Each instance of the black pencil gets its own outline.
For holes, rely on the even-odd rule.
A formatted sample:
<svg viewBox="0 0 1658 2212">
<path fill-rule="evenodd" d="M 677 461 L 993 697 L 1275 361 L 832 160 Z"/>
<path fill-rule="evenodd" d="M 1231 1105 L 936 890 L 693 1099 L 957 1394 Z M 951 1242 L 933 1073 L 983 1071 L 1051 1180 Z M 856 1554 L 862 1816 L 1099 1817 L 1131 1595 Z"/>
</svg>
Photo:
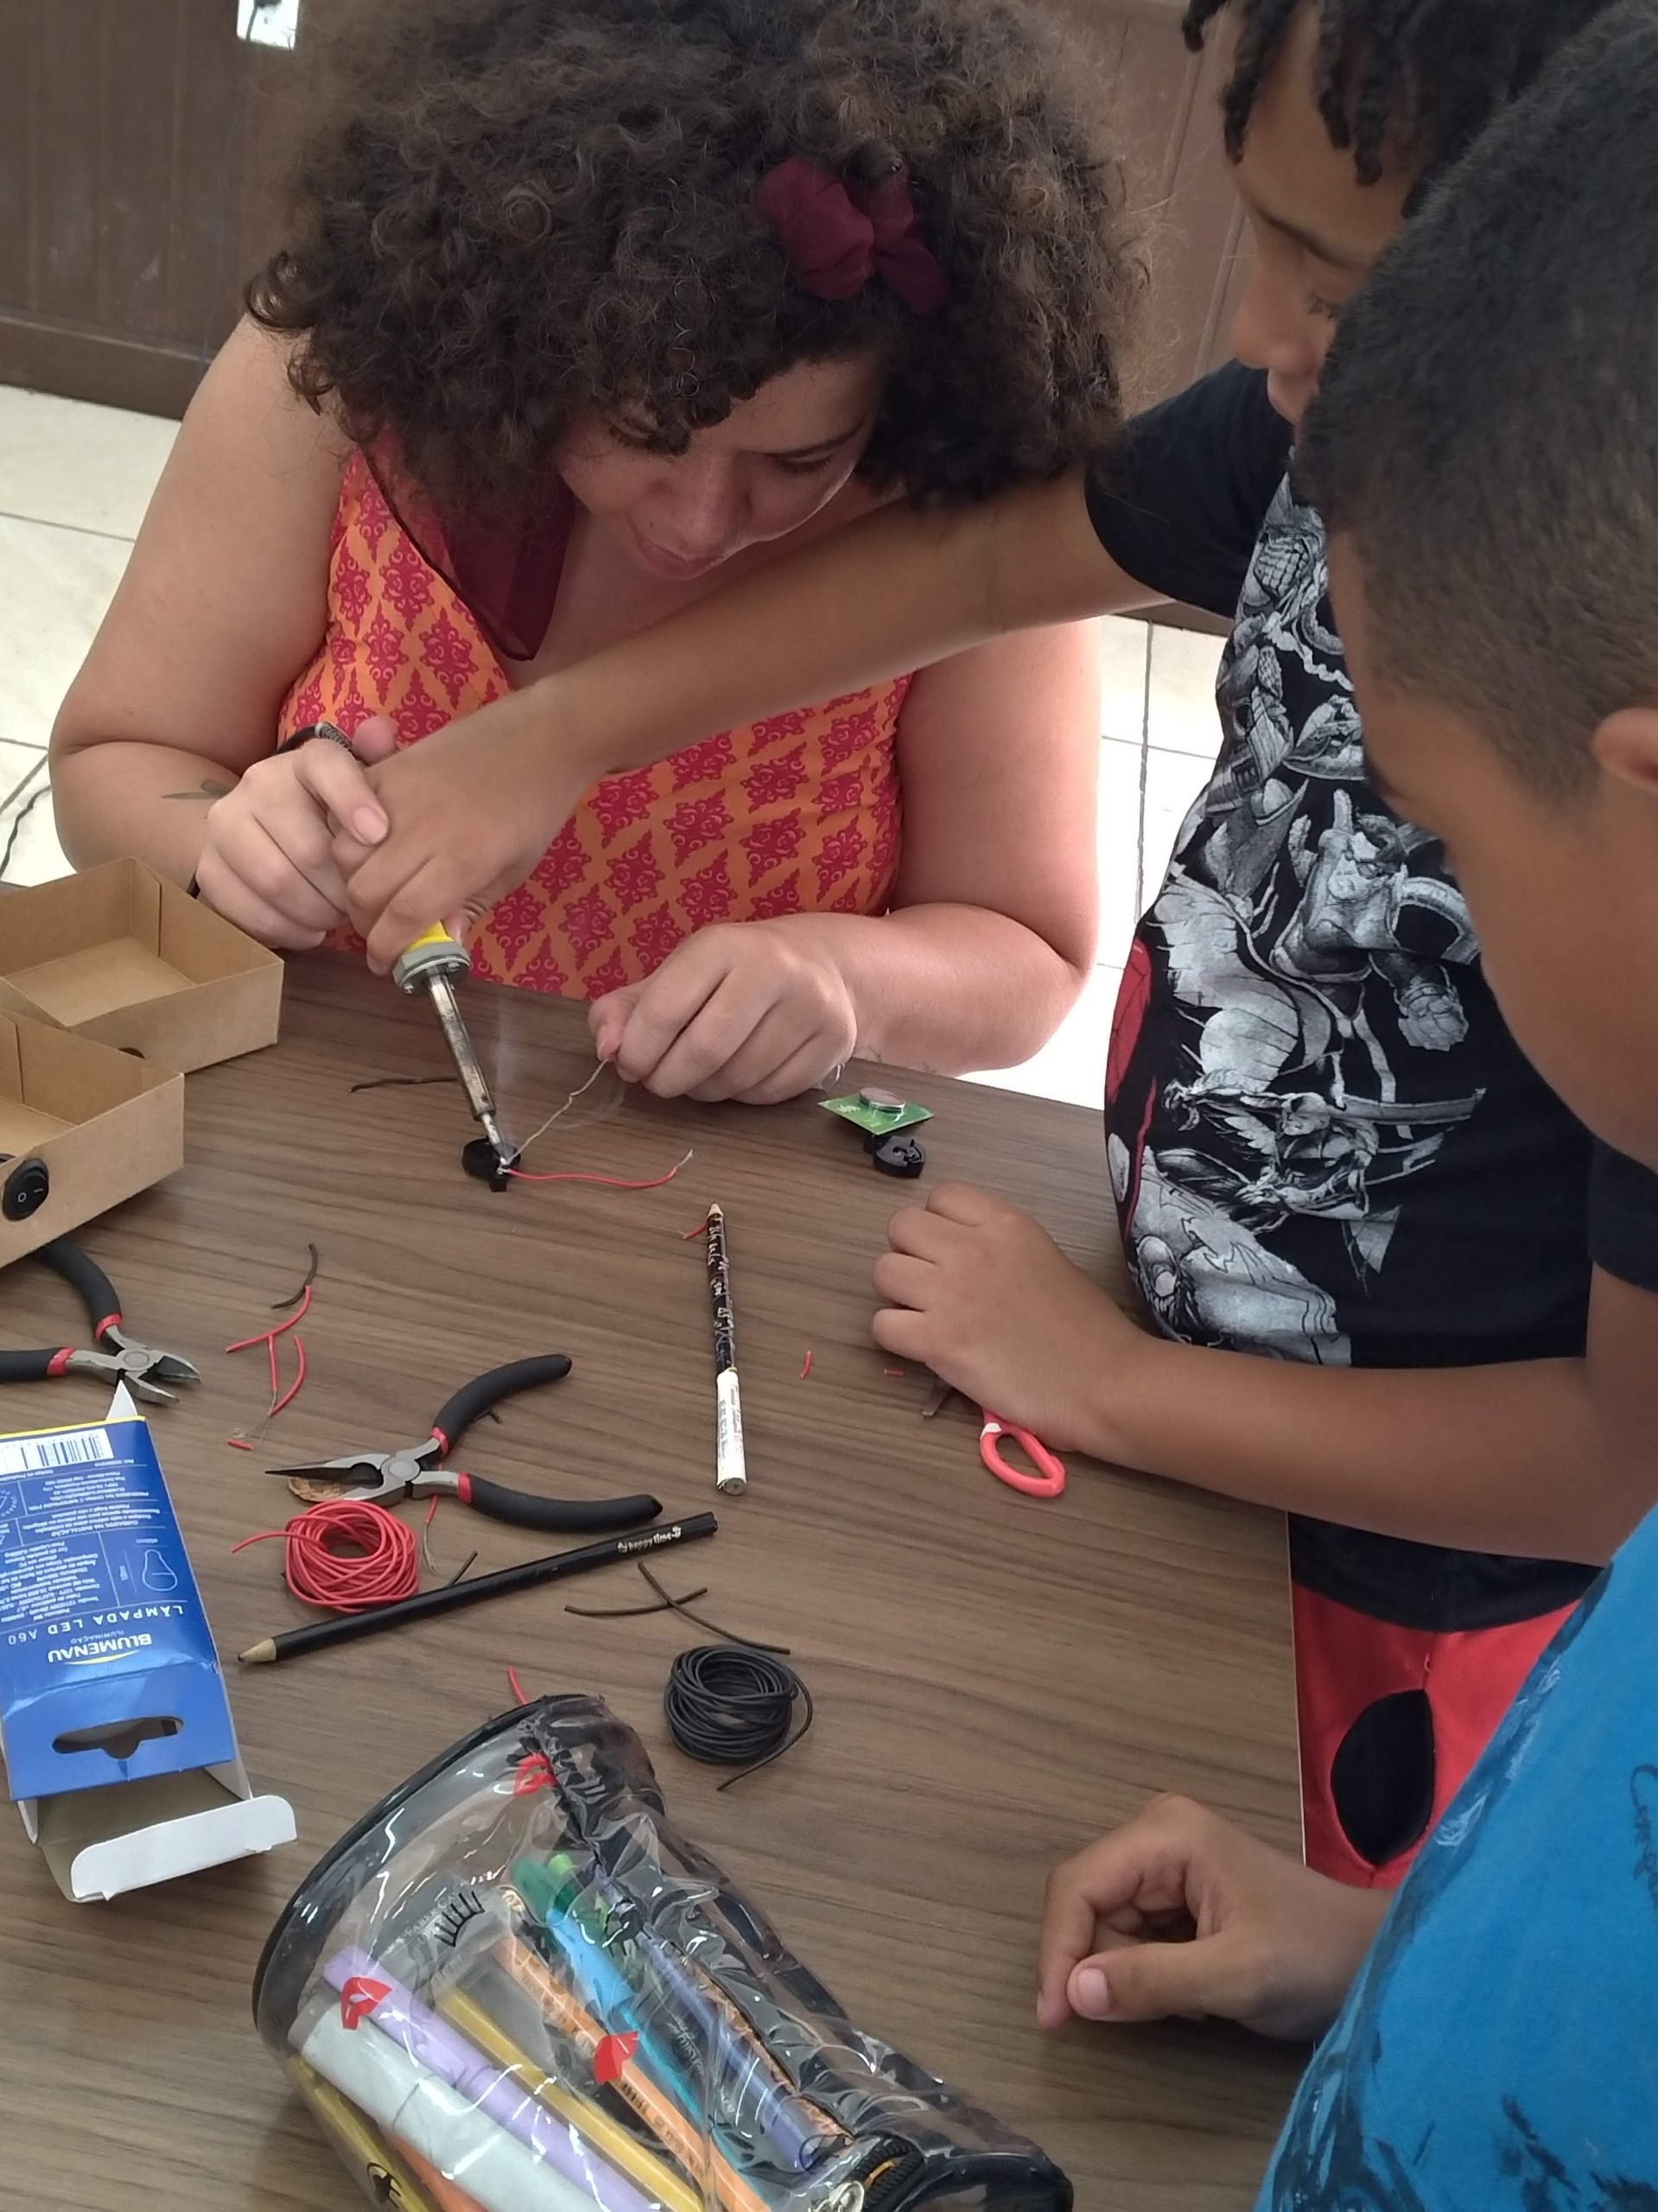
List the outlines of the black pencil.
<svg viewBox="0 0 1658 2212">
<path fill-rule="evenodd" d="M 714 1515 L 702 1513 L 638 1534 L 615 1536 L 533 1560 L 472 1580 L 441 1586 L 365 1612 L 321 1621 L 270 1637 L 238 1654 L 240 1663 L 270 1663 L 421 1620 L 492 1597 L 600 1567 L 684 1541 L 711 1536 L 719 1526 Z"/>
</svg>

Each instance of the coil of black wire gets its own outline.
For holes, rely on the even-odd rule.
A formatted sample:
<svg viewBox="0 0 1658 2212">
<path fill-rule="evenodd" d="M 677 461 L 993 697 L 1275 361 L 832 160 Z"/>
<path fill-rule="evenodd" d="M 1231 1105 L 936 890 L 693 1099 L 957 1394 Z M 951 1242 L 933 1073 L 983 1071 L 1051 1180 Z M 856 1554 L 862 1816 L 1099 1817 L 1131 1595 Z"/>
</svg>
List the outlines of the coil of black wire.
<svg viewBox="0 0 1658 2212">
<path fill-rule="evenodd" d="M 809 1690 L 793 1669 L 772 1653 L 736 1643 L 696 1646 L 676 1656 L 670 1668 L 664 1702 L 668 1726 L 676 1745 L 689 1756 L 707 1763 L 737 1766 L 742 1770 L 718 1786 L 722 1789 L 776 1759 L 799 1740 L 813 1722 L 813 1704 Z"/>
</svg>

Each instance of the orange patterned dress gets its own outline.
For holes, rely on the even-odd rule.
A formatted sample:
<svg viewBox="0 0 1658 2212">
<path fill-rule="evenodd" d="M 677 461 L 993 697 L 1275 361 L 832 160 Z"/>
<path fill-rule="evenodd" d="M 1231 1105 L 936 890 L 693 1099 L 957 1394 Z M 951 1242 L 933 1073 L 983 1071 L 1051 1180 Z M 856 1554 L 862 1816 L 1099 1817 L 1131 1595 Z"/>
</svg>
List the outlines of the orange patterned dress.
<svg viewBox="0 0 1658 2212">
<path fill-rule="evenodd" d="M 701 925 L 816 911 L 868 914 L 886 911 L 896 874 L 901 821 L 894 737 L 909 679 L 716 734 L 650 767 L 603 779 L 588 792 L 527 880 L 484 918 L 473 940 L 474 973 L 530 989 L 593 998 L 647 976 Z M 424 559 L 397 521 L 368 467 L 354 456 L 345 476 L 332 537 L 326 635 L 314 658 L 295 682 L 280 711 L 280 738 L 322 718 L 350 733 L 372 714 L 390 715 L 404 746 L 493 701 L 511 688 L 499 658 L 463 600 Z"/>
</svg>

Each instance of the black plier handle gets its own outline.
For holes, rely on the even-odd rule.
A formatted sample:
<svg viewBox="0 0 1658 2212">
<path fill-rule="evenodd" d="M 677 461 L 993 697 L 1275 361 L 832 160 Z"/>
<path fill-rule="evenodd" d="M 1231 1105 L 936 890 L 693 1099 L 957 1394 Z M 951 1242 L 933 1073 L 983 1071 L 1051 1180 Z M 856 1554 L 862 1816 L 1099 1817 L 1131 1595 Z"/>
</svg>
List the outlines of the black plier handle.
<svg viewBox="0 0 1658 2212">
<path fill-rule="evenodd" d="M 313 1502 L 336 1496 L 389 1504 L 404 1496 L 448 1495 L 494 1519 L 552 1533 L 581 1533 L 631 1528 L 656 1519 L 663 1509 L 656 1498 L 641 1494 L 596 1501 L 551 1498 L 518 1491 L 442 1465 L 471 1424 L 499 1403 L 527 1390 L 561 1380 L 571 1370 L 566 1355 L 549 1354 L 512 1362 L 471 1380 L 445 1402 L 423 1443 L 385 1452 L 359 1452 L 269 1471 L 286 1478 L 295 1494 Z"/>
<path fill-rule="evenodd" d="M 112 1382 L 126 1381 L 144 1398 L 169 1402 L 175 1393 L 168 1386 L 200 1382 L 200 1372 L 187 1359 L 136 1342 L 124 1330 L 120 1300 L 108 1277 L 89 1255 L 66 1238 L 44 1244 L 33 1255 L 59 1274 L 77 1292 L 86 1308 L 95 1349 L 67 1346 L 35 1351 L 0 1351 L 0 1382 L 43 1381 L 73 1372 L 92 1373 Z"/>
</svg>

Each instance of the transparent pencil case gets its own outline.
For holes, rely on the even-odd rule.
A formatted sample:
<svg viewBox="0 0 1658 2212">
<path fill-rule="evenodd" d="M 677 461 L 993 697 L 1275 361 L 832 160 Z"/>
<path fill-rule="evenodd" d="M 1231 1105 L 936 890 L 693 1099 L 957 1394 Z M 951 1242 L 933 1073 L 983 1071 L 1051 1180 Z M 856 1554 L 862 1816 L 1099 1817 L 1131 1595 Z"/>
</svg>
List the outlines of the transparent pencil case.
<svg viewBox="0 0 1658 2212">
<path fill-rule="evenodd" d="M 595 1699 L 544 1698 L 488 1723 L 384 1800 L 316 1866 L 272 1929 L 257 1974 L 253 2004 L 259 2031 L 374 2203 L 412 2212 L 901 2212 L 923 2204 L 967 2212 L 1070 2212 L 1070 2183 L 1039 2149 L 853 2023 L 710 1859 L 672 1827 L 642 1743 Z"/>
</svg>

